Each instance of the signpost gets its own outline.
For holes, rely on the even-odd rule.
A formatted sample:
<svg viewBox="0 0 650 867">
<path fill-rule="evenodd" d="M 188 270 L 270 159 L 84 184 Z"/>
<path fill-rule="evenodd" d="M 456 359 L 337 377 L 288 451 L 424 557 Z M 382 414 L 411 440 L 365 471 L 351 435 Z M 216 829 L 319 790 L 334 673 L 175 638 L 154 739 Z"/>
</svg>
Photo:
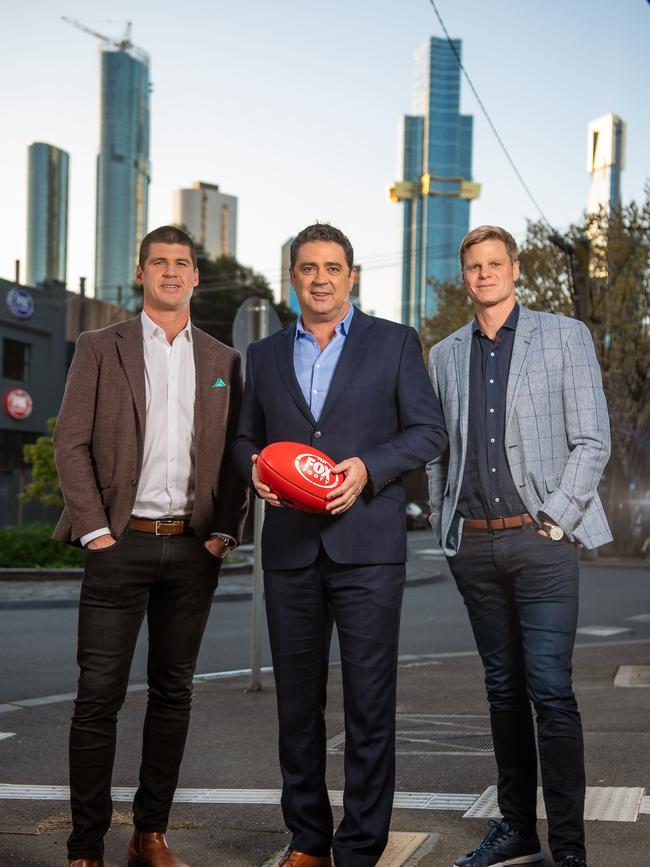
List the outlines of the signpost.
<svg viewBox="0 0 650 867">
<path fill-rule="evenodd" d="M 262 618 L 263 580 L 261 560 L 261 539 L 264 516 L 264 501 L 255 495 L 254 500 L 254 558 L 251 624 L 251 680 L 247 691 L 259 691 L 261 687 L 261 640 Z M 282 326 L 279 318 L 268 299 L 252 297 L 245 300 L 238 309 L 233 324 L 233 345 L 244 357 L 249 344 L 279 330 Z"/>
</svg>

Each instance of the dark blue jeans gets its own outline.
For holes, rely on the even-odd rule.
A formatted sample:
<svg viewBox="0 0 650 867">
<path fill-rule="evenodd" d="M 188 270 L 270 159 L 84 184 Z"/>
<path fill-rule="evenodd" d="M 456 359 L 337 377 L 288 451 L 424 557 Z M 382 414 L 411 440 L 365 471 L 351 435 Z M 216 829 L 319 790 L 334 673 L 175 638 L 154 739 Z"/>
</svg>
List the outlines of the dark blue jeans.
<svg viewBox="0 0 650 867">
<path fill-rule="evenodd" d="M 222 562 L 210 554 L 198 539 L 188 535 L 162 536 L 130 530 L 111 548 L 88 552 L 80 598 L 77 657 L 80 670 L 78 691 L 70 734 L 70 786 L 73 829 L 68 841 L 69 859 L 102 860 L 104 836 L 110 825 L 112 813 L 111 780 L 116 742 L 117 715 L 125 697 L 133 654 L 143 619 L 147 616 L 149 636 L 147 709 L 144 724 L 139 786 L 134 801 L 134 824 L 142 832 L 165 832 L 188 730 L 195 664 Z"/>
<path fill-rule="evenodd" d="M 584 856 L 584 810 L 585 780 L 582 726 L 571 682 L 573 648 L 577 623 L 579 570 L 576 546 L 564 540 L 556 542 L 541 536 L 533 526 L 494 532 L 464 529 L 458 554 L 447 561 L 466 605 L 483 664 L 498 775 L 498 803 L 504 818 L 515 830 L 531 834 L 536 822 L 537 761 L 531 701 L 535 708 L 542 787 L 548 820 L 549 844 L 555 860 L 569 853 Z"/>
</svg>

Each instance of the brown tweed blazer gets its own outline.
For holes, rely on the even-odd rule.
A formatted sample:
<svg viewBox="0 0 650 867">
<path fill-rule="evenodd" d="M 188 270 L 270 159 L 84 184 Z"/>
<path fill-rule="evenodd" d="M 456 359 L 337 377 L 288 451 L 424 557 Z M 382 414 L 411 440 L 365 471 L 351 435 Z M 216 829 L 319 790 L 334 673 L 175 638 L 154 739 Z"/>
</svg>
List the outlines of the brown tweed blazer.
<svg viewBox="0 0 650 867">
<path fill-rule="evenodd" d="M 81 536 L 107 525 L 116 539 L 123 533 L 132 511 L 142 466 L 145 423 L 145 387 L 143 342 L 140 316 L 96 331 L 85 332 L 79 336 L 54 434 L 54 451 L 65 507 L 53 534 L 56 539 L 77 544 Z M 214 531 L 228 533 L 239 542 L 247 503 L 246 488 L 233 469 L 229 455 L 231 440 L 237 424 L 242 392 L 241 359 L 239 353 L 192 326 L 196 379 L 194 419 L 195 497 L 191 525 L 202 539 Z"/>
</svg>

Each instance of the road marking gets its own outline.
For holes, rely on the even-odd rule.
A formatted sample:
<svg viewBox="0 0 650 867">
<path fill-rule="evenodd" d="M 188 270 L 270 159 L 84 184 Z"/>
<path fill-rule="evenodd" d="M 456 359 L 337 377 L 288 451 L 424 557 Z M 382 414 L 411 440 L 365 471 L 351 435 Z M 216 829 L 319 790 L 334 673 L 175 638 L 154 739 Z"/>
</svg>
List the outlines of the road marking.
<svg viewBox="0 0 650 867">
<path fill-rule="evenodd" d="M 281 789 L 211 789 L 185 788 L 177 790 L 174 798 L 176 803 L 280 805 Z M 454 794 L 415 792 L 396 792 L 394 798 L 394 808 L 399 809 L 408 809 L 434 811 L 467 810 L 479 796 L 475 794 Z M 69 788 L 66 786 L 0 784 L 0 800 L 69 800 Z M 111 796 L 115 802 L 131 802 L 137 789 L 129 787 L 113 787 Z M 332 805 L 343 806 L 343 791 L 330 791 L 329 794 Z"/>
<path fill-rule="evenodd" d="M 584 815 L 585 821 L 636 822 L 644 799 L 644 789 L 640 787 L 587 787 L 586 792 Z M 501 818 L 501 813 L 498 806 L 496 786 L 490 786 L 475 802 L 462 818 Z M 537 814 L 539 818 L 547 818 L 541 788 L 537 788 Z"/>
<path fill-rule="evenodd" d="M 621 665 L 618 669 L 614 681 L 614 686 L 619 687 L 650 687 L 650 665 Z"/>
<path fill-rule="evenodd" d="M 650 613 L 644 613 L 635 615 L 624 619 L 627 621 L 639 622 L 646 623 L 650 623 Z"/>
<path fill-rule="evenodd" d="M 15 736 L 16 733 L 12 732 L 0 732 L 0 740 L 6 739 Z"/>
<path fill-rule="evenodd" d="M 12 701 L 0 704 L 0 714 L 26 708 L 55 703 L 71 701 L 76 698 L 76 693 L 65 693 L 61 694 Z M 400 656 L 398 660 L 400 665 L 405 661 L 414 661 L 428 659 L 449 659 L 469 657 L 478 657 L 477 650 L 462 651 L 444 652 L 433 654 L 408 655 Z M 635 638 L 601 642 L 593 641 L 576 643 L 576 649 L 622 646 L 643 645 L 648 644 L 648 638 Z M 247 676 L 251 675 L 251 668 L 232 670 L 194 675 L 193 683 L 198 683 L 221 679 Z M 128 693 L 147 690 L 147 684 L 133 684 L 128 687 Z M 262 673 L 272 673 L 272 667 L 262 667 Z M 331 663 L 332 667 L 339 666 L 340 662 Z M 627 633 L 633 630 L 622 630 Z"/>
<path fill-rule="evenodd" d="M 606 637 L 626 633 L 632 633 L 632 628 L 608 626 L 595 626 L 582 627 L 577 629 L 578 634 L 595 636 L 600 637 Z"/>
</svg>

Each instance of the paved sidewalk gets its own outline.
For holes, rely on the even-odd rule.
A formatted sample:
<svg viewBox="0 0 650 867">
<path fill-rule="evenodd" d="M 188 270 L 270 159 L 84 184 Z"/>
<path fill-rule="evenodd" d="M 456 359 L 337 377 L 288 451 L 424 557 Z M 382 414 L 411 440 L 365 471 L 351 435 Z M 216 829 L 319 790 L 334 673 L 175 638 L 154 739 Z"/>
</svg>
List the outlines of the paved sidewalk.
<svg viewBox="0 0 650 867">
<path fill-rule="evenodd" d="M 470 804 L 489 815 L 489 790 L 495 778 L 479 658 L 472 653 L 401 659 L 399 679 L 397 797 L 392 828 L 423 844 L 411 860 L 392 859 L 392 867 L 401 864 L 441 867 L 474 846 L 482 836 L 486 819 L 462 818 Z M 247 678 L 205 681 L 196 685 L 191 729 L 169 836 L 174 846 L 193 867 L 255 867 L 266 864 L 289 842 L 278 802 L 281 782 L 277 765 L 275 697 L 272 675 L 267 675 L 262 692 L 246 693 Z M 614 678 L 620 665 L 648 665 L 650 643 L 576 648 L 575 681 L 585 727 L 588 783 L 597 818 L 586 823 L 591 867 L 625 867 L 650 864 L 650 801 L 643 793 L 650 790 L 650 689 L 615 687 Z M 68 831 L 66 744 L 71 705 L 68 701 L 0 713 L 0 732 L 14 734 L 0 741 L 0 864 L 15 867 L 65 867 L 65 841 Z M 129 694 L 119 722 L 119 743 L 114 779 L 116 793 L 114 826 L 108 836 L 106 867 L 123 867 L 130 828 L 129 801 L 136 778 L 145 694 L 137 692 Z M 343 780 L 343 718 L 339 667 L 331 667 L 328 715 L 328 774 L 333 803 L 339 804 Z M 613 821 L 622 804 L 627 809 L 628 821 Z M 543 840 L 546 823 L 539 821 Z"/>
</svg>

